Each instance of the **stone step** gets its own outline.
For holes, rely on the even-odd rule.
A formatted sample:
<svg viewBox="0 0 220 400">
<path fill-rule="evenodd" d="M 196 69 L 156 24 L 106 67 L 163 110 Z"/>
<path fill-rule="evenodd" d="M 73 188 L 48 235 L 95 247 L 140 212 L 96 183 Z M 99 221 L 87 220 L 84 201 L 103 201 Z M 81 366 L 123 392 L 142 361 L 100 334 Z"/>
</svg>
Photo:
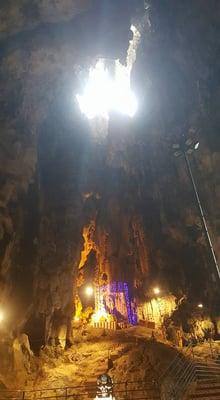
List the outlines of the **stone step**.
<svg viewBox="0 0 220 400">
<path fill-rule="evenodd" d="M 216 372 L 220 373 L 220 368 L 218 367 L 212 366 L 214 367 L 196 367 L 196 372 L 198 373 L 202 373 L 200 372 L 205 373 L 203 372 L 214 373 L 212 372 L 216 373 Z"/>
<path fill-rule="evenodd" d="M 217 379 L 213 377 L 209 377 L 211 378 L 202 379 L 198 379 L 197 382 L 197 384 L 201 386 L 204 385 L 213 385 L 217 384 L 217 386 L 220 382 L 220 379 Z"/>
<path fill-rule="evenodd" d="M 193 400 L 220 400 L 220 374 L 218 379 L 216 372 L 208 374 L 210 373 L 205 372 L 204 374 L 200 374 L 197 378 L 197 384 L 195 389 L 194 392 L 189 395 L 188 399 Z"/>
<path fill-rule="evenodd" d="M 206 381 L 197 381 L 197 387 L 209 386 L 213 387 L 216 386 L 220 386 L 220 381 L 216 381 L 216 380 L 209 381 L 205 380 Z"/>
<path fill-rule="evenodd" d="M 201 393 L 203 394 L 199 393 L 200 394 L 195 393 L 191 395 L 190 395 L 189 399 L 192 400 L 220 400 L 220 392 L 215 392 L 211 393 Z"/>
<path fill-rule="evenodd" d="M 215 365 L 211 366 L 197 366 L 196 369 L 199 373 L 201 371 L 203 372 L 204 370 L 210 372 L 211 372 L 215 371 L 220 372 L 220 368 L 218 366 L 214 366 Z"/>
<path fill-rule="evenodd" d="M 210 383 L 206 383 L 202 384 L 197 384 L 196 390 L 206 390 L 213 389 L 211 390 L 216 389 L 220 389 L 220 383 L 214 383 L 208 384 Z"/>
<path fill-rule="evenodd" d="M 210 387 L 212 386 L 207 386 L 205 387 L 198 387 L 196 388 L 196 392 L 194 393 L 206 393 L 216 391 L 214 392 L 219 392 L 220 390 L 220 386 Z"/>
<path fill-rule="evenodd" d="M 203 365 L 201 366 L 208 365 L 215 365 L 220 366 L 220 362 L 218 361 L 210 360 L 206 360 L 208 361 L 202 361 L 198 362 L 197 360 L 196 365 Z"/>
<path fill-rule="evenodd" d="M 194 392 L 189 397 L 189 399 L 194 400 L 198 399 L 199 400 L 220 400 L 220 383 L 215 382 L 215 383 L 208 384 L 203 382 L 203 383 L 198 384 Z"/>
<path fill-rule="evenodd" d="M 220 369 L 212 367 L 214 368 L 210 369 L 201 369 L 203 368 L 199 369 L 197 367 L 196 372 L 198 374 L 213 374 L 211 373 L 215 374 L 219 374 L 220 376 Z"/>
<path fill-rule="evenodd" d="M 197 380 L 200 381 L 205 381 L 210 380 L 208 381 L 212 380 L 216 381 L 220 380 L 220 375 L 211 374 L 209 375 L 205 374 L 203 375 L 197 376 Z"/>
</svg>

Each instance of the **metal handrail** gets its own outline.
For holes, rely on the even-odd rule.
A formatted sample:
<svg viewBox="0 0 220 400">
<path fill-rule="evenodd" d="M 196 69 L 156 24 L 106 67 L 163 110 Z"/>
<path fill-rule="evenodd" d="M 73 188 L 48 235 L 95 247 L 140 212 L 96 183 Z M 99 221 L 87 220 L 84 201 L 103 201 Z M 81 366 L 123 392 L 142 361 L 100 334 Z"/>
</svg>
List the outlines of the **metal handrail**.
<svg viewBox="0 0 220 400">
<path fill-rule="evenodd" d="M 178 353 L 171 362 L 168 366 L 162 373 L 161 375 L 160 373 L 160 380 L 164 378 L 163 377 L 167 375 L 168 371 L 172 369 L 173 365 L 175 368 L 175 365 L 176 361 L 183 357 L 183 354 L 182 353 Z"/>
<path fill-rule="evenodd" d="M 4 390 L 0 391 L 0 400 L 6 400 L 8 397 L 11 400 L 33 400 L 42 399 L 40 400 L 49 399 L 70 399 L 71 397 L 74 399 L 85 397 L 88 398 L 94 398 L 96 393 L 96 384 L 94 384 L 65 387 L 32 390 L 22 391 L 23 390 L 8 391 Z M 119 398 L 126 399 L 128 398 L 128 394 L 136 400 L 144 400 L 149 392 L 151 393 L 151 398 L 155 400 L 159 400 L 159 388 L 155 386 L 153 379 L 145 379 L 147 380 L 128 381 L 118 382 L 114 383 L 113 392 L 114 394 L 118 394 Z M 134 387 L 138 385 L 140 387 Z"/>
<path fill-rule="evenodd" d="M 188 345 L 190 346 L 187 346 L 185 352 L 182 348 L 182 351 L 179 351 L 168 366 L 162 373 L 159 378 L 161 382 L 161 380 L 173 369 L 176 370 L 178 364 L 178 360 L 181 364 L 181 361 L 185 359 L 192 353 L 192 349 L 193 349 L 192 345 Z"/>
<path fill-rule="evenodd" d="M 11 389 L 13 390 L 2 389 L 1 388 L 0 393 L 7 392 L 18 392 L 22 393 L 25 391 L 26 393 L 31 392 L 39 392 L 52 390 L 56 390 L 75 389 L 85 388 L 87 389 L 92 388 L 96 388 L 97 386 L 95 382 L 94 383 L 78 385 L 76 386 L 54 387 L 38 389 L 29 389 L 25 390 L 21 389 Z M 151 378 L 147 378 L 149 379 L 141 380 L 129 381 L 129 380 L 117 382 L 118 381 L 114 382 L 114 386 L 126 384 L 148 383 L 151 383 Z"/>
<path fill-rule="evenodd" d="M 177 384 L 176 382 L 176 394 L 178 394 L 178 396 L 182 394 L 183 395 L 187 389 L 194 380 L 195 376 L 195 369 L 193 364 L 191 364 L 181 378 Z"/>
</svg>

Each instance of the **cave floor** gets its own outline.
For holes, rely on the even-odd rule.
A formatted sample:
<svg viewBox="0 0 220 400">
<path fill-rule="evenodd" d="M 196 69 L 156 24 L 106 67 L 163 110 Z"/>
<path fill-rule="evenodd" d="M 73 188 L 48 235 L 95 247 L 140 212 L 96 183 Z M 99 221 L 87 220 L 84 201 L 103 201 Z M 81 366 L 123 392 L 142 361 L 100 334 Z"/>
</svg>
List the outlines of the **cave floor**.
<svg viewBox="0 0 220 400">
<path fill-rule="evenodd" d="M 143 380 L 159 380 L 162 373 L 167 367 L 179 350 L 163 340 L 159 333 L 154 340 L 151 337 L 152 330 L 148 330 L 144 327 L 140 326 L 118 331 L 110 331 L 106 333 L 104 330 L 97 330 L 89 328 L 84 331 L 76 331 L 74 344 L 67 350 L 63 350 L 58 348 L 46 347 L 43 349 L 39 358 L 39 372 L 31 384 L 33 388 L 61 387 L 82 385 L 91 383 L 95 383 L 98 375 L 107 371 L 108 361 L 109 357 L 112 362 L 112 367 L 109 372 L 115 382 Z M 195 356 L 211 357 L 210 346 L 207 342 L 194 348 L 194 352 Z M 212 344 L 213 353 L 219 350 L 220 343 L 218 342 Z"/>
<path fill-rule="evenodd" d="M 159 373 L 166 367 L 176 351 L 173 347 L 151 339 L 151 331 L 147 331 L 146 328 L 139 327 L 118 331 L 106 332 L 102 330 L 89 329 L 83 332 L 78 332 L 75 336 L 75 343 L 67 350 L 62 350 L 61 348 L 45 347 L 41 352 L 38 362 L 38 372 L 32 382 L 27 382 L 27 386 L 36 389 L 77 386 L 96 382 L 96 379 L 99 374 L 106 372 L 108 363 L 108 357 L 112 362 L 112 367 L 109 372 L 115 382 L 142 380 L 157 378 Z"/>
<path fill-rule="evenodd" d="M 112 360 L 109 372 L 115 384 L 119 382 L 135 382 L 140 381 L 159 382 L 162 375 L 179 350 L 167 342 L 163 341 L 159 333 L 155 334 L 155 338 L 151 337 L 152 331 L 148 330 L 144 327 L 139 326 L 117 331 L 107 331 L 90 328 L 76 328 L 74 332 L 74 342 L 72 346 L 66 350 L 59 346 L 47 346 L 41 349 L 40 355 L 34 357 L 31 367 L 26 374 L 22 370 L 17 376 L 15 380 L 6 386 L 11 389 L 19 389 L 27 391 L 25 398 L 30 399 L 35 398 L 30 394 L 29 390 L 44 390 L 69 387 L 84 386 L 95 384 L 98 375 L 107 371 L 108 363 L 108 359 Z M 210 343 L 205 343 L 194 348 L 194 356 L 210 357 Z M 218 351 L 220 344 L 216 342 L 212 344 L 213 352 Z M 45 392 L 42 392 L 41 398 Z"/>
</svg>

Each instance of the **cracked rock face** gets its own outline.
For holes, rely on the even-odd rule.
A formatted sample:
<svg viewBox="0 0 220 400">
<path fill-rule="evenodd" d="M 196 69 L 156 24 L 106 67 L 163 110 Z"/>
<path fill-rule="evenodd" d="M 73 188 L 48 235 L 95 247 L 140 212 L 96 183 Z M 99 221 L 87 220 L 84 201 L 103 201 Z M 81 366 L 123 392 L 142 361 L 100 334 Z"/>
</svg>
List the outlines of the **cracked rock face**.
<svg viewBox="0 0 220 400">
<path fill-rule="evenodd" d="M 17 2 L 3 0 L 1 5 L 0 16 L 1 25 L 0 32 L 0 39 L 20 33 L 20 32 L 34 29 L 41 24 L 53 23 L 70 20 L 72 18 L 90 8 L 92 4 L 91 0 L 50 0 L 31 1 L 24 0 Z"/>
<path fill-rule="evenodd" d="M 212 276 L 215 272 L 205 242 L 187 171 L 182 159 L 174 159 L 171 148 L 183 133 L 200 141 L 200 149 L 191 161 L 217 254 L 220 250 L 219 211 L 219 120 L 218 107 L 220 90 L 217 31 L 218 2 L 192 2 L 171 1 L 164 5 L 158 1 L 152 3 L 149 13 L 149 27 L 143 35 L 132 77 L 132 84 L 141 99 L 138 114 L 132 121 L 113 114 L 110 119 L 108 136 L 100 141 L 95 138 L 88 122 L 80 113 L 74 98 L 87 74 L 89 68 L 100 57 L 125 59 L 128 45 L 131 17 L 138 19 L 144 12 L 139 1 L 133 5 L 125 1 L 120 8 L 117 2 L 81 1 L 23 1 L 18 2 L 2 2 L 0 12 L 1 25 L 0 36 L 1 59 L 0 72 L 1 107 L 0 116 L 1 137 L 0 156 L 0 277 L 1 303 L 9 312 L 8 323 L 33 336 L 33 324 L 37 325 L 42 343 L 59 324 L 66 326 L 68 337 L 71 329 L 71 320 L 74 309 L 73 298 L 80 265 L 86 280 L 90 275 L 97 279 L 97 270 L 107 275 L 107 279 L 126 280 L 134 287 L 134 295 L 143 302 L 149 293 L 149 289 L 154 282 L 159 282 L 164 289 L 178 296 L 185 294 L 196 301 L 201 299 L 214 306 Z"/>
</svg>

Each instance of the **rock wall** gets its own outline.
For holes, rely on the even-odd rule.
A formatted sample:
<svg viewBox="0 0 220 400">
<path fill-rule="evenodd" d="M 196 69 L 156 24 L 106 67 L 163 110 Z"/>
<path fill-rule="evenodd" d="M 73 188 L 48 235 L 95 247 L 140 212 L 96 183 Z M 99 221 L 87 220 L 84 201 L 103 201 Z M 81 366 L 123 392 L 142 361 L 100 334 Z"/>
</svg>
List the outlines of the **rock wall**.
<svg viewBox="0 0 220 400">
<path fill-rule="evenodd" d="M 218 104 L 220 92 L 217 29 L 219 6 L 218 1 L 183 1 L 149 2 L 149 27 L 143 35 L 132 77 L 132 84 L 139 97 L 139 110 L 137 116 L 132 120 L 113 114 L 110 119 L 108 136 L 100 141 L 95 138 L 88 122 L 80 113 L 74 98 L 87 74 L 89 66 L 99 57 L 125 59 L 130 32 L 131 16 L 136 21 L 144 12 L 141 2 L 109 2 L 44 1 L 31 3 L 24 0 L 18 3 L 3 2 L 0 15 L 2 21 L 0 43 L 2 59 L 0 70 L 1 109 L 0 120 L 1 127 L 0 214 L 0 245 L 1 267 L 0 271 L 1 305 L 7 312 L 9 329 L 24 330 L 30 337 L 31 343 L 38 351 L 42 343 L 65 326 L 70 341 L 70 324 L 74 309 L 73 301 L 79 268 L 87 275 L 105 273 L 108 279 L 127 280 L 134 288 L 134 296 L 144 302 L 155 282 L 178 298 L 185 294 L 192 301 L 205 301 L 214 314 L 218 312 L 218 286 L 212 281 L 215 272 L 204 238 L 188 175 L 183 160 L 174 158 L 170 147 L 184 134 L 200 140 L 200 149 L 191 161 L 217 254 L 219 254 L 219 169 Z M 92 227 L 90 238 L 87 232 Z"/>
<path fill-rule="evenodd" d="M 88 124 L 81 117 L 74 101 L 74 95 L 80 82 L 80 74 L 100 52 L 109 53 L 119 31 L 122 38 L 114 52 L 119 58 L 124 56 L 129 30 L 131 7 L 126 10 L 122 24 L 117 25 L 113 38 L 110 31 L 104 42 L 90 45 L 91 35 L 94 39 L 100 33 L 100 29 L 110 29 L 109 23 L 114 19 L 117 8 L 113 3 L 109 9 L 109 22 L 106 16 L 104 22 L 98 18 L 103 11 L 99 4 L 86 2 L 67 1 L 23 3 L 3 2 L 1 9 L 1 47 L 2 61 L 0 70 L 1 80 L 1 220 L 1 305 L 7 317 L 8 328 L 15 331 L 22 329 L 32 337 L 31 345 L 39 348 L 48 336 L 58 329 L 57 325 L 68 325 L 73 312 L 73 293 L 82 244 L 82 231 L 84 224 L 84 210 L 83 199 L 90 139 Z M 82 15 L 74 19 L 81 11 Z"/>
</svg>

